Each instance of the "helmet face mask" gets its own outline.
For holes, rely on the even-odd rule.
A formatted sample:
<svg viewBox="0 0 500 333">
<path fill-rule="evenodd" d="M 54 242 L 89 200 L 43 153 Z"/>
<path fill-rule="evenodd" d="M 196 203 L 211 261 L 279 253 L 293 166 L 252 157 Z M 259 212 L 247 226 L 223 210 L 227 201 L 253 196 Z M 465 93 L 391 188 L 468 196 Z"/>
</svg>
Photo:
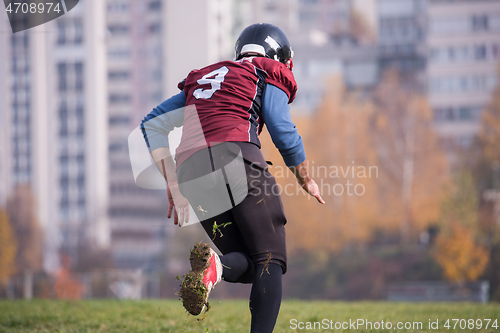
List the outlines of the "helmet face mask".
<svg viewBox="0 0 500 333">
<path fill-rule="evenodd" d="M 282 63 L 286 65 L 291 62 L 293 56 L 293 52 L 289 42 L 284 32 L 275 25 L 264 23 L 258 23 L 249 26 L 243 30 L 236 42 L 235 47 L 235 59 L 238 60 L 245 56 L 254 55 L 264 56 Z"/>
</svg>

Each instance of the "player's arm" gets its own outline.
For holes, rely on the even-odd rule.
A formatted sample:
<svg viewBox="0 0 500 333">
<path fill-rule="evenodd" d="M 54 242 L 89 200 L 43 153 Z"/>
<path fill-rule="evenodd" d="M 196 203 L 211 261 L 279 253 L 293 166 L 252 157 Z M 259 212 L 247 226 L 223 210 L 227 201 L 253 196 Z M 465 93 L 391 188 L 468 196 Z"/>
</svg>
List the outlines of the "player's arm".
<svg viewBox="0 0 500 333">
<path fill-rule="evenodd" d="M 164 177 L 167 182 L 167 191 L 169 202 L 168 217 L 170 218 L 174 209 L 181 215 L 174 214 L 174 223 L 181 225 L 189 220 L 189 205 L 186 199 L 180 194 L 175 169 L 175 163 L 170 153 L 168 135 L 175 127 L 179 127 L 183 125 L 184 117 L 184 108 L 186 101 L 183 91 L 162 103 L 151 111 L 143 120 L 141 124 L 141 128 L 147 145 L 151 153 L 153 160 Z"/>
<path fill-rule="evenodd" d="M 320 203 L 324 203 L 319 190 L 318 186 L 310 176 L 307 167 L 306 156 L 302 139 L 298 132 L 294 123 L 292 122 L 288 104 L 289 98 L 287 94 L 279 88 L 271 84 L 267 84 L 264 90 L 262 106 L 262 116 L 274 143 L 282 156 L 285 163 L 294 174 L 300 186 L 308 193 L 316 198 Z"/>
</svg>

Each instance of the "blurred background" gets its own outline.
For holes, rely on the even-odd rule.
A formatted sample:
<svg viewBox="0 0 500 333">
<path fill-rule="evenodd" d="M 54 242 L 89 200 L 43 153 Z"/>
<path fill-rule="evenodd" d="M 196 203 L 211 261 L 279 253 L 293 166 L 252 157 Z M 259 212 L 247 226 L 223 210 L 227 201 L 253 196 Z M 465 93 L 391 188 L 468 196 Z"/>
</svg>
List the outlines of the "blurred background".
<svg viewBox="0 0 500 333">
<path fill-rule="evenodd" d="M 178 91 L 177 84 L 189 71 L 223 59 L 233 59 L 234 42 L 243 28 L 258 21 L 276 24 L 287 33 L 295 53 L 293 70 L 299 89 L 291 112 L 305 143 L 313 175 L 320 186 L 327 204 L 321 207 L 298 189 L 264 129 L 262 142 L 266 158 L 275 162 L 271 169 L 281 186 L 290 190 L 282 195 L 287 217 L 289 268 L 284 280 L 284 296 L 297 298 L 422 300 L 429 299 L 500 301 L 500 102 L 499 71 L 500 49 L 500 0 L 81 0 L 72 11 L 46 24 L 13 34 L 5 11 L 0 12 L 0 298 L 153 298 L 174 297 L 179 283 L 173 277 L 187 273 L 189 248 L 198 240 L 207 240 L 199 225 L 179 229 L 165 216 L 168 205 L 164 191 L 144 190 L 135 184 L 128 154 L 127 137 L 151 109 Z M 214 290 L 213 297 L 248 297 L 249 286 L 222 284 Z"/>
</svg>

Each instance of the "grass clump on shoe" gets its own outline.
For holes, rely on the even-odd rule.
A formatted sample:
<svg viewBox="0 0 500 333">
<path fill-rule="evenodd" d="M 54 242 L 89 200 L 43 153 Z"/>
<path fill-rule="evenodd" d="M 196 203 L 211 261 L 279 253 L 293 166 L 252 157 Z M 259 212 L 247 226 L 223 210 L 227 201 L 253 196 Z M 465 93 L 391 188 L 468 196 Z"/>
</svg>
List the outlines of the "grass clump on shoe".
<svg viewBox="0 0 500 333">
<path fill-rule="evenodd" d="M 188 274 L 184 276 L 180 286 L 179 296 L 182 301 L 184 307 L 191 315 L 199 315 L 205 309 L 206 313 L 210 308 L 208 301 L 208 296 L 215 285 L 221 281 L 222 273 L 222 265 L 219 256 L 212 250 L 208 244 L 202 242 L 198 242 L 191 251 L 189 259 L 190 259 L 191 268 Z"/>
</svg>

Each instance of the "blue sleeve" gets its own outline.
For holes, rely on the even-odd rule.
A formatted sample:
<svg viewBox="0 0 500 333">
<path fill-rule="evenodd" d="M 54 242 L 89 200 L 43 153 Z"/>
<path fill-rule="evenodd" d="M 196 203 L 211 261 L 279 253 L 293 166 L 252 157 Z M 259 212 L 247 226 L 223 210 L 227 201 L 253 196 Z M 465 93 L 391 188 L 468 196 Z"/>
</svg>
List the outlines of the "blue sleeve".
<svg viewBox="0 0 500 333">
<path fill-rule="evenodd" d="M 263 92 L 262 115 L 273 142 L 282 156 L 285 163 L 288 167 L 296 166 L 303 162 L 306 158 L 303 142 L 301 137 L 298 133 L 296 126 L 292 121 L 288 104 L 289 100 L 287 94 L 279 88 L 271 84 L 267 84 Z"/>
<path fill-rule="evenodd" d="M 183 125 L 184 117 L 184 108 L 186 101 L 184 92 L 183 91 L 163 102 L 151 111 L 143 120 L 141 124 L 141 128 L 147 145 L 151 151 L 161 147 L 169 147 L 168 135 L 175 127 L 179 127 Z"/>
</svg>

